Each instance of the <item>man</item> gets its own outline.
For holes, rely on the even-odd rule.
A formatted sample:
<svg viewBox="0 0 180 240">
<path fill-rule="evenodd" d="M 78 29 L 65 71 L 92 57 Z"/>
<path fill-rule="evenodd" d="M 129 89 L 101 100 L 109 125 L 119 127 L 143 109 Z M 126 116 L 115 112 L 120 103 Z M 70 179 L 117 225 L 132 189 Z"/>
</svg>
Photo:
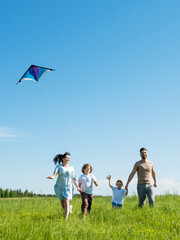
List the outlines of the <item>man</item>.
<svg viewBox="0 0 180 240">
<path fill-rule="evenodd" d="M 147 160 L 147 149 L 143 148 L 141 148 L 140 151 L 141 160 L 136 162 L 132 171 L 129 176 L 128 180 L 126 184 L 125 189 L 128 190 L 128 186 L 130 182 L 134 176 L 137 171 L 138 180 L 137 189 L 139 200 L 139 205 L 137 206 L 141 207 L 144 206 L 146 198 L 146 194 L 147 196 L 149 201 L 149 205 L 152 206 L 154 206 L 155 201 L 153 187 L 151 184 L 151 177 L 153 178 L 154 182 L 154 187 L 157 187 L 156 180 L 156 175 L 154 170 L 153 163 Z"/>
</svg>

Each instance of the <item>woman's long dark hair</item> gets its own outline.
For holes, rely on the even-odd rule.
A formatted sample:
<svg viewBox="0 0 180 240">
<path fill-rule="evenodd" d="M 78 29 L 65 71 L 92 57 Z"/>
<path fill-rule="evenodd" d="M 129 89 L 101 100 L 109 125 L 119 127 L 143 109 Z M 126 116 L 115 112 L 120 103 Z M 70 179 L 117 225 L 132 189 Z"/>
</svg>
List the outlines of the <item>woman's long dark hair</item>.
<svg viewBox="0 0 180 240">
<path fill-rule="evenodd" d="M 68 155 L 70 156 L 70 153 L 68 152 L 63 153 L 65 154 L 57 154 L 54 158 L 53 160 L 55 165 L 58 163 L 61 164 L 59 163 L 63 163 L 63 160 L 67 154 Z"/>
</svg>

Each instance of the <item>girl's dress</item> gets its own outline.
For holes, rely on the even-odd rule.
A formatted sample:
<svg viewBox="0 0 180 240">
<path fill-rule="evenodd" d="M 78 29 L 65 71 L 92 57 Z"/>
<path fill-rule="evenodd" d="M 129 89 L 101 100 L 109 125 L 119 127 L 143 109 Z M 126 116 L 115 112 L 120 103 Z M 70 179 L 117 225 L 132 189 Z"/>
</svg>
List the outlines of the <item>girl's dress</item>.
<svg viewBox="0 0 180 240">
<path fill-rule="evenodd" d="M 72 178 L 75 178 L 75 172 L 73 166 L 65 167 L 61 164 L 59 164 L 55 169 L 54 171 L 57 172 L 58 176 L 56 183 L 54 187 L 55 193 L 57 197 L 61 200 L 67 199 L 72 200 L 72 198 L 74 194 L 74 189 L 73 185 Z"/>
</svg>

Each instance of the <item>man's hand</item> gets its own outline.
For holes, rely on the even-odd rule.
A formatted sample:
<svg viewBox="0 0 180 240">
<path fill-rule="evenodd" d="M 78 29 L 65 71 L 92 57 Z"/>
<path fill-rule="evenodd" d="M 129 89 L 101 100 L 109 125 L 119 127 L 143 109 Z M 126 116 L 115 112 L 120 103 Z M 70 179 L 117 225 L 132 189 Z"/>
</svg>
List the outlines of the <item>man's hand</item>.
<svg viewBox="0 0 180 240">
<path fill-rule="evenodd" d="M 154 187 L 157 187 L 157 185 L 158 184 L 154 183 Z"/>
</svg>

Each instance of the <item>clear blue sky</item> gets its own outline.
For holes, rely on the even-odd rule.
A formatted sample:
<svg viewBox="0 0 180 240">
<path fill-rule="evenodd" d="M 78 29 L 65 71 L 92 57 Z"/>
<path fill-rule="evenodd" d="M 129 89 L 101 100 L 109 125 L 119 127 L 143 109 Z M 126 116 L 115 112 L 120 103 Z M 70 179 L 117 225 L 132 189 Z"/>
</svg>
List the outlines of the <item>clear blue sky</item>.
<svg viewBox="0 0 180 240">
<path fill-rule="evenodd" d="M 19 1 L 7 0 L 1 2 L 0 15 L 1 28 L 0 61 L 1 80 L 0 95 L 0 153 L 1 157 L 0 166 L 0 187 L 7 188 L 28 190 L 36 192 L 53 193 L 53 186 L 55 182 L 45 178 L 55 170 L 52 160 L 57 153 L 71 152 L 71 164 L 75 167 L 77 179 L 81 173 L 81 168 L 84 163 L 91 163 L 94 169 L 94 173 L 101 185 L 94 192 L 105 195 L 111 193 L 105 178 L 107 174 L 112 174 L 113 184 L 117 178 L 126 181 L 135 162 L 139 160 L 139 148 L 144 147 L 148 148 L 149 160 L 153 161 L 156 172 L 158 187 L 156 191 L 159 194 L 169 191 L 176 191 L 180 193 L 179 157 L 180 133 L 180 30 L 180 2 L 176 0 L 158 0 L 154 1 L 134 0 L 125 1 L 121 0 L 103 0 L 33 1 Z M 38 84 L 31 81 L 25 81 L 17 85 L 16 83 L 31 64 L 53 68 L 57 71 L 46 73 L 40 80 Z M 130 183 L 130 192 L 136 192 L 136 176 L 134 182 Z"/>
</svg>

